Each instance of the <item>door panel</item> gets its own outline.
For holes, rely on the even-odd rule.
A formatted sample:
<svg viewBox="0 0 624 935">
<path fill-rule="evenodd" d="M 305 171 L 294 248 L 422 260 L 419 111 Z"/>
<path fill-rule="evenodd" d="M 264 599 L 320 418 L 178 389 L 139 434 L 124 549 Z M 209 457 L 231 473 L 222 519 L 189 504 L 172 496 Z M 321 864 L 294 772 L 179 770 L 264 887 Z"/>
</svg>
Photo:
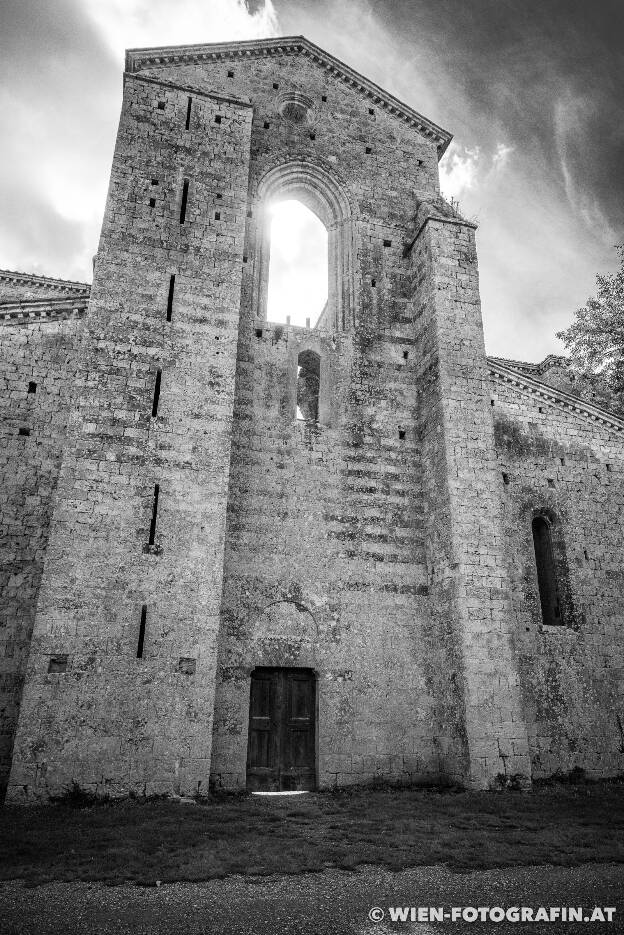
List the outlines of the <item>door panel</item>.
<svg viewBox="0 0 624 935">
<path fill-rule="evenodd" d="M 247 767 L 247 787 L 250 791 L 311 790 L 316 786 L 315 761 L 315 727 L 316 685 L 314 673 L 309 669 L 259 668 L 254 671 L 251 678 L 249 732 Z"/>
</svg>

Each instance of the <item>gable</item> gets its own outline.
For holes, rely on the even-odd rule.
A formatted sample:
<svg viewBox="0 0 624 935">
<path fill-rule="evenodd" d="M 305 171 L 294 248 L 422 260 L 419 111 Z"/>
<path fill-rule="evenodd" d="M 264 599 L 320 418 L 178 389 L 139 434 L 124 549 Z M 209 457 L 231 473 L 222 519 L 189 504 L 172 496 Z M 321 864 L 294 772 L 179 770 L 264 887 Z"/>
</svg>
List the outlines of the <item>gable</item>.
<svg viewBox="0 0 624 935">
<path fill-rule="evenodd" d="M 256 79 L 245 83 L 241 99 L 255 104 L 267 82 L 258 79 L 279 73 L 280 79 L 267 85 L 271 90 L 278 91 L 272 84 L 280 84 L 282 78 L 294 88 L 299 84 L 306 65 L 311 65 L 325 83 L 347 89 L 375 112 L 384 113 L 413 130 L 436 148 L 439 160 L 453 138 L 449 133 L 366 78 L 303 37 L 295 37 L 239 42 L 127 50 L 126 69 L 128 73 L 139 73 L 162 78 L 190 87 L 199 77 L 203 91 L 231 96 L 242 89 L 236 81 L 236 70 L 244 68 L 247 76 Z M 300 89 L 305 93 L 306 81 Z"/>
<path fill-rule="evenodd" d="M 545 404 L 551 409 L 556 410 L 560 420 L 565 414 L 566 419 L 582 423 L 587 430 L 593 424 L 596 430 L 606 430 L 616 437 L 621 444 L 624 440 L 624 418 L 583 400 L 555 387 L 539 381 L 526 373 L 504 364 L 498 359 L 488 357 L 488 365 L 493 391 L 500 387 L 515 394 L 520 394 L 526 401 L 539 409 L 540 404 Z"/>
</svg>

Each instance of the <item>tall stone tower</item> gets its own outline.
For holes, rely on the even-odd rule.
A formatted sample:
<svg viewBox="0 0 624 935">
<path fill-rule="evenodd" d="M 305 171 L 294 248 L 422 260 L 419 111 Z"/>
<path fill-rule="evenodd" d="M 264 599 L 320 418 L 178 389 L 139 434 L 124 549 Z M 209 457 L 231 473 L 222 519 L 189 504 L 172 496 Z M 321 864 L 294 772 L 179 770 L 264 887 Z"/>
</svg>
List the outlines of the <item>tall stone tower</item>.
<svg viewBox="0 0 624 935">
<path fill-rule="evenodd" d="M 73 781 L 98 792 L 203 793 L 210 788 L 313 788 L 382 779 L 406 783 L 447 776 L 484 788 L 500 773 L 530 775 L 526 732 L 510 638 L 510 592 L 502 557 L 501 508 L 479 300 L 474 229 L 439 197 L 437 164 L 450 135 L 301 36 L 239 43 L 128 51 L 123 105 L 90 301 L 79 349 L 73 405 L 56 495 L 14 750 L 9 794 L 15 798 L 58 791 Z M 305 328 L 266 321 L 270 202 L 291 196 L 316 212 L 328 230 L 328 305 L 316 327 Z"/>
</svg>

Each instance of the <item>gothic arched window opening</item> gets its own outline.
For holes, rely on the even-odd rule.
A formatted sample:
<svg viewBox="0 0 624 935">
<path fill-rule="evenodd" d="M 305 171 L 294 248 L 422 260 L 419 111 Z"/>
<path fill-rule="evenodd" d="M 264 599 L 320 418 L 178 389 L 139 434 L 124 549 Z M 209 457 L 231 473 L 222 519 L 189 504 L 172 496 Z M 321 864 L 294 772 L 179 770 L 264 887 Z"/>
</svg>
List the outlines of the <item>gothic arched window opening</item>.
<svg viewBox="0 0 624 935">
<path fill-rule="evenodd" d="M 551 524 L 545 516 L 536 516 L 532 522 L 532 530 L 540 600 L 543 623 L 547 625 L 560 625 L 564 624 L 559 588 L 556 563 L 553 551 Z"/>
<path fill-rule="evenodd" d="M 307 422 L 318 422 L 319 413 L 320 369 L 320 356 L 310 349 L 299 354 L 298 359 L 297 384 L 297 418 Z"/>
<path fill-rule="evenodd" d="M 267 305 L 267 319 L 277 323 L 289 323 L 301 327 L 317 327 L 327 305 L 328 289 L 328 234 L 325 226 L 316 213 L 298 200 L 289 199 L 272 203 L 270 210 L 270 254 Z"/>
</svg>

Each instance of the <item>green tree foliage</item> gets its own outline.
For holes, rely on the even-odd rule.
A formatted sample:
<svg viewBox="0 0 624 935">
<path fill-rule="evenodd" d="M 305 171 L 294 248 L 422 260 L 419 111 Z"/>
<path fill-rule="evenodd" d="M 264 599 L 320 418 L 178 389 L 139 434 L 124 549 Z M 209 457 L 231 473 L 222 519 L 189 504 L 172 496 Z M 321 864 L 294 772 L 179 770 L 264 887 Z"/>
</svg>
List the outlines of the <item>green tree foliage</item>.
<svg viewBox="0 0 624 935">
<path fill-rule="evenodd" d="M 620 258 L 620 268 L 616 273 L 597 276 L 597 296 L 587 299 L 587 304 L 576 311 L 574 320 L 568 328 L 557 333 L 557 337 L 562 340 L 568 352 L 571 366 L 579 381 L 578 388 L 586 398 L 591 395 L 598 404 L 606 405 L 622 414 L 624 410 L 624 244 L 616 247 Z"/>
</svg>

